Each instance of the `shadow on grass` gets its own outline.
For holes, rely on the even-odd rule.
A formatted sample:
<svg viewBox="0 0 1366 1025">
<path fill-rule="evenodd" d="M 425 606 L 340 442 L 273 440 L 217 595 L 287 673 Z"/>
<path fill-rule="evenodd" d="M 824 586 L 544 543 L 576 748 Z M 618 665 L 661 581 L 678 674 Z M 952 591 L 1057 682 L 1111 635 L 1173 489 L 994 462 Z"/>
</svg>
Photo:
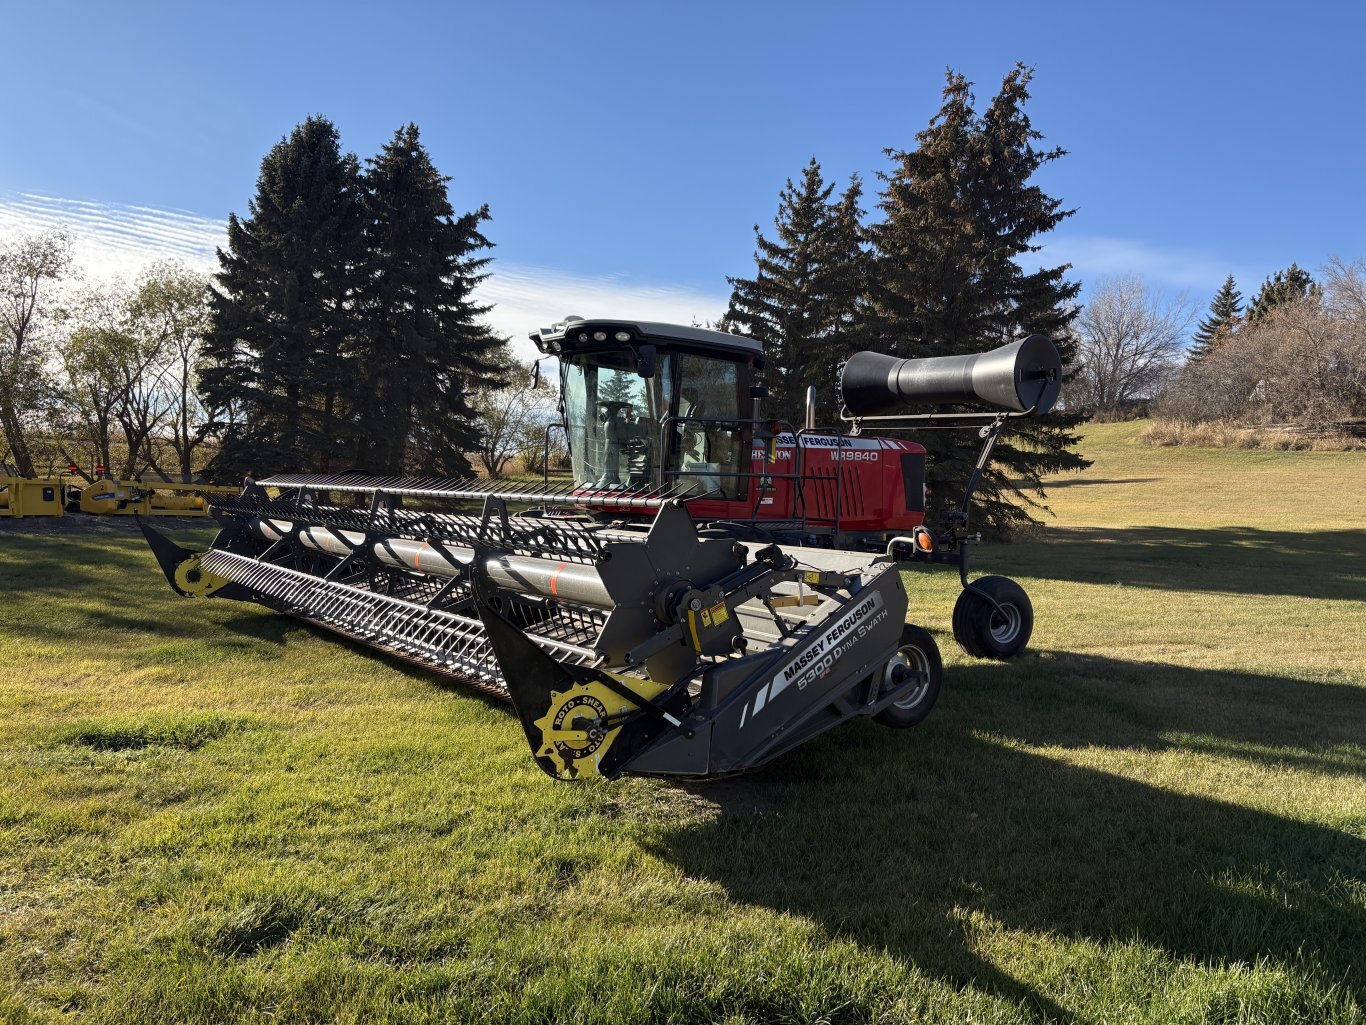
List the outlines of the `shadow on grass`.
<svg viewBox="0 0 1366 1025">
<path fill-rule="evenodd" d="M 420 659 L 410 659 L 390 650 L 374 647 L 351 636 L 310 620 L 299 618 L 261 606 L 254 606 L 264 610 L 265 614 L 242 613 L 224 621 L 222 625 L 237 633 L 282 645 L 287 644 L 288 634 L 307 632 L 330 644 L 339 645 L 362 657 L 376 661 L 390 671 L 411 680 L 455 694 L 479 700 L 490 707 L 513 712 L 510 702 L 498 698 L 486 691 L 473 687 L 459 678 L 444 674 Z"/>
<path fill-rule="evenodd" d="M 1104 944 L 1139 941 L 1179 959 L 1212 966 L 1252 965 L 1263 959 L 1360 1002 L 1366 995 L 1360 955 L 1366 948 L 1366 842 L 1349 834 L 1208 798 L 1188 796 L 1022 750 L 1021 743 L 1151 748 L 1174 746 L 1167 733 L 1207 734 L 1211 741 L 1293 749 L 1312 762 L 1316 745 L 1346 740 L 1366 719 L 1359 689 L 1162 667 L 1157 682 L 1143 684 L 1144 667 L 1105 660 L 1039 659 L 1023 680 L 1010 666 L 958 669 L 934 715 L 914 732 L 889 731 L 866 721 L 845 726 L 748 778 L 687 788 L 719 805 L 711 822 L 667 833 L 659 852 L 688 876 L 716 881 L 734 900 L 798 914 L 873 950 L 886 950 L 936 977 L 1030 1006 L 1039 1017 L 1074 1018 L 1027 979 L 1015 979 L 978 952 L 983 920 L 1028 933 Z M 1030 676 L 1058 675 L 1058 683 L 1040 689 Z M 1276 712 L 1294 706 L 1297 712 L 1286 720 Z"/>
<path fill-rule="evenodd" d="M 1046 486 L 1049 491 L 1066 488 L 1105 485 L 1137 484 L 1152 483 L 1164 480 L 1160 477 L 1136 477 L 1130 478 L 1104 479 L 1100 478 L 1074 478 L 1050 479 Z"/>
<path fill-rule="evenodd" d="M 711 822 L 663 832 L 659 851 L 689 877 L 713 879 L 737 901 L 794 912 L 873 950 L 886 950 L 937 977 L 1027 1004 L 1043 1017 L 1072 1017 L 1029 978 L 1014 978 L 979 951 L 983 920 L 1026 932 L 1106 944 L 1138 941 L 1181 959 L 1212 965 L 1252 964 L 1263 958 L 1363 1000 L 1360 951 L 1366 950 L 1365 842 L 1348 834 L 1203 797 L 1190 797 L 1021 749 L 1042 746 L 1201 750 L 1261 763 L 1361 774 L 1360 724 L 1366 721 L 1366 701 L 1360 688 L 1069 655 L 1043 655 L 1004 667 L 969 666 L 952 672 L 940 710 L 919 730 L 901 734 L 859 721 L 799 750 L 749 780 L 694 788 L 719 806 Z M 1012 561 L 1038 560 L 1033 574 L 1145 586 L 1357 599 L 1366 531 L 1294 534 L 1233 528 L 1203 531 L 1141 528 L 1127 531 L 1061 530 L 1048 544 L 1012 549 Z M 32 573 L 68 573 L 51 588 L 70 590 L 73 574 L 102 588 L 104 625 L 141 630 L 160 622 L 154 609 L 136 609 L 143 585 L 120 589 L 124 574 L 146 573 L 149 588 L 166 591 L 150 555 L 136 547 L 110 552 L 93 543 L 44 550 Z M 216 624 L 279 645 L 299 622 L 242 610 Z M 446 685 L 446 681 L 391 656 L 380 658 L 399 673 Z M 94 559 L 101 571 L 86 573 L 67 556 Z"/>
<path fill-rule="evenodd" d="M 1121 529 L 1085 527 L 1049 528 L 1038 543 L 1004 546 L 994 552 L 1016 572 L 1042 578 L 1097 584 L 1119 584 L 1157 589 L 1280 595 L 1343 600 L 1366 601 L 1366 529 L 1307 532 L 1264 530 L 1242 527 L 1191 529 L 1150 526 Z"/>
<path fill-rule="evenodd" d="M 266 608 L 259 611 L 243 610 L 225 618 L 217 625 L 236 634 L 283 648 L 289 635 L 311 626 L 306 622 Z M 339 638 L 336 634 L 316 628 L 330 638 Z"/>
<path fill-rule="evenodd" d="M 1008 665 L 997 667 L 964 667 L 953 671 L 948 683 L 963 700 L 973 701 L 972 728 L 977 734 L 990 733 L 1038 746 L 1125 748 L 1152 751 L 1180 748 L 1247 760 L 1269 766 L 1288 766 L 1329 773 L 1349 773 L 1366 778 L 1366 687 L 1246 673 L 1201 669 L 1058 652 L 1032 653 Z"/>
<path fill-rule="evenodd" d="M 87 584 L 93 591 L 131 588 L 136 591 L 142 584 L 155 581 L 165 588 L 165 581 L 150 550 L 139 534 L 124 531 L 99 533 L 79 532 L 26 533 L 15 530 L 0 535 L 0 600 L 32 593 L 84 593 Z M 212 534 L 201 529 L 175 539 L 193 549 L 206 547 Z"/>
<path fill-rule="evenodd" d="M 1027 1006 L 1041 1019 L 1077 1019 L 1027 978 L 1015 978 L 977 951 L 984 919 L 1011 929 L 1102 944 L 1138 941 L 1178 959 L 1218 967 L 1270 961 L 1326 990 L 1335 985 L 1359 1002 L 1366 995 L 1356 953 L 1366 947 L 1366 910 L 1358 894 L 1366 875 L 1366 842 L 1341 832 L 1210 799 L 1187 796 L 1021 750 L 1019 745 L 1193 751 L 1330 773 L 1366 775 L 1359 725 L 1366 720 L 1366 693 L 1357 687 L 1046 652 L 1008 665 L 955 669 L 942 707 L 921 729 L 903 734 L 863 722 L 849 724 L 748 778 L 683 787 L 719 806 L 713 821 L 665 833 L 657 851 L 688 876 L 716 881 L 734 900 L 801 915 L 872 950 L 887 950 L 932 976 Z M 463 694 L 475 693 L 402 660 L 308 625 L 403 674 Z"/>
<path fill-rule="evenodd" d="M 0 600 L 23 598 L 30 593 L 65 594 L 106 579 L 106 571 L 111 565 L 122 570 L 128 567 L 122 554 L 111 553 L 87 540 L 73 543 L 70 539 L 19 537 L 5 537 L 0 540 Z"/>
</svg>

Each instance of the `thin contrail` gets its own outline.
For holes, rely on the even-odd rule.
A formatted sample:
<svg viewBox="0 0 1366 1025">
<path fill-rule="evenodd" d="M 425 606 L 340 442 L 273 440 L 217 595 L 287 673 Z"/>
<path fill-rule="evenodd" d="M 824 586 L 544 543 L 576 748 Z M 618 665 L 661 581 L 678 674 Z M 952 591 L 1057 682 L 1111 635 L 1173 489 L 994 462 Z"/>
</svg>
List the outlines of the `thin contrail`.
<svg viewBox="0 0 1366 1025">
<path fill-rule="evenodd" d="M 75 200 L 33 193 L 0 191 L 0 237 L 39 232 L 65 226 L 75 237 L 75 259 L 87 278 L 133 277 L 151 261 L 173 257 L 205 273 L 217 270 L 216 250 L 226 244 L 226 219 L 216 219 L 189 212 L 138 205 Z M 727 301 L 721 289 L 712 295 L 666 284 L 633 284 L 613 278 L 582 275 L 555 268 L 520 265 L 495 258 L 491 276 L 477 289 L 477 300 L 495 306 L 487 318 L 496 331 L 513 339 L 516 350 L 524 357 L 533 354 L 525 335 L 567 314 L 613 317 L 689 324 L 711 321 L 723 314 Z"/>
</svg>

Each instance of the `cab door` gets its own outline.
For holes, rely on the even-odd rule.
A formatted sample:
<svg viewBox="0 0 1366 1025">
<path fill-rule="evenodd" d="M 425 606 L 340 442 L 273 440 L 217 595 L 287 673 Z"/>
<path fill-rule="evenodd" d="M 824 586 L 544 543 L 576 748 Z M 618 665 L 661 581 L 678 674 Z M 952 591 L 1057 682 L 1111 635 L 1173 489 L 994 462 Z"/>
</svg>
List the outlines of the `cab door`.
<svg viewBox="0 0 1366 1025">
<path fill-rule="evenodd" d="M 752 425 L 747 422 L 750 374 L 748 364 L 681 352 L 677 357 L 676 409 L 670 434 L 668 467 L 670 479 L 684 486 L 692 484 L 692 493 L 702 501 L 744 502 L 750 494 Z"/>
</svg>

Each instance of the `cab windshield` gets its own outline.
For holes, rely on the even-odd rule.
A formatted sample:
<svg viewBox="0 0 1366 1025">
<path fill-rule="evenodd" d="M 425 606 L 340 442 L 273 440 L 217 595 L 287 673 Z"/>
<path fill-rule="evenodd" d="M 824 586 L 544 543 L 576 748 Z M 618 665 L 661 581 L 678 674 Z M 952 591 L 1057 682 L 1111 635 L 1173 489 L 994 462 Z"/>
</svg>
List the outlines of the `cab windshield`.
<svg viewBox="0 0 1366 1025">
<path fill-rule="evenodd" d="M 695 496 L 735 500 L 746 497 L 749 467 L 749 426 L 741 423 L 742 397 L 749 387 L 745 365 L 727 359 L 664 351 L 642 362 L 633 348 L 577 353 L 562 361 L 562 396 L 575 485 L 580 490 L 628 489 L 636 490 L 659 486 L 680 487 Z M 667 437 L 660 433 L 667 420 Z"/>
<path fill-rule="evenodd" d="M 596 353 L 585 353 L 563 363 L 563 397 L 574 479 L 579 488 L 603 489 L 620 488 L 638 489 L 651 486 L 661 478 L 660 428 L 671 407 L 674 357 L 666 352 L 655 358 L 652 376 L 641 376 L 635 352 L 629 348 Z"/>
</svg>

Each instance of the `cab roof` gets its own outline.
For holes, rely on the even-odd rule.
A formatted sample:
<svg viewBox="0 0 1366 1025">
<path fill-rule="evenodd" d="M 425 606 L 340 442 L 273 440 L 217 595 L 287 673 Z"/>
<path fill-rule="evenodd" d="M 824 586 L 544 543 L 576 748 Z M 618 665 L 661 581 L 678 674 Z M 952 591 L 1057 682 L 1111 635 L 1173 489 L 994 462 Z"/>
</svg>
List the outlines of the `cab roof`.
<svg viewBox="0 0 1366 1025">
<path fill-rule="evenodd" d="M 587 318 L 571 316 L 529 336 L 542 352 L 551 352 L 580 343 L 614 341 L 619 332 L 627 332 L 634 342 L 679 343 L 688 347 L 714 351 L 742 358 L 762 355 L 762 344 L 757 340 L 733 334 L 691 326 L 623 319 Z M 593 339 L 598 332 L 606 336 L 602 339 Z"/>
</svg>

